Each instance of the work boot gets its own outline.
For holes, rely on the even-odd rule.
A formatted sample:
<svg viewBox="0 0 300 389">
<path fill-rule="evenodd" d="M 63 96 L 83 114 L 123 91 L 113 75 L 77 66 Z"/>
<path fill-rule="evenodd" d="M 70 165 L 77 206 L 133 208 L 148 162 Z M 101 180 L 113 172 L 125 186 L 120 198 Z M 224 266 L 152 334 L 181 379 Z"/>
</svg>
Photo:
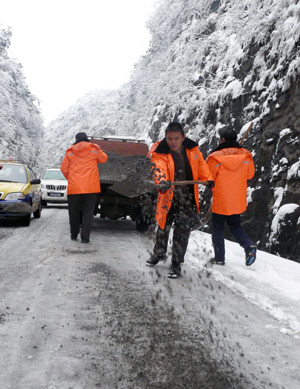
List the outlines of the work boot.
<svg viewBox="0 0 300 389">
<path fill-rule="evenodd" d="M 165 254 L 164 255 L 155 257 L 150 257 L 146 262 L 146 266 L 151 267 L 152 267 L 158 264 L 158 262 L 162 261 L 166 261 L 167 257 Z"/>
<path fill-rule="evenodd" d="M 256 253 L 257 249 L 255 245 L 251 245 L 245 250 L 246 254 L 246 266 L 250 266 L 251 265 L 255 262 L 256 258 Z"/>
<path fill-rule="evenodd" d="M 168 278 L 175 278 L 173 279 L 180 277 L 181 275 L 181 267 L 182 266 L 178 265 L 171 264 L 168 275 Z"/>
<path fill-rule="evenodd" d="M 212 258 L 211 261 L 212 265 L 213 264 L 224 266 L 225 264 L 225 260 L 220 259 L 216 258 Z"/>
</svg>

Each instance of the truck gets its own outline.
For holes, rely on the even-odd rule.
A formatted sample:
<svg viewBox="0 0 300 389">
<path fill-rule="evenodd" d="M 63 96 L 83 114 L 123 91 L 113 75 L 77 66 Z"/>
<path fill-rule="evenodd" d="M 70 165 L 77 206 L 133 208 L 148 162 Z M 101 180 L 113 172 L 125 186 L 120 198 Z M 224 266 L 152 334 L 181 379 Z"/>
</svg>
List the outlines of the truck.
<svg viewBox="0 0 300 389">
<path fill-rule="evenodd" d="M 99 214 L 101 218 L 108 218 L 114 220 L 129 217 L 135 222 L 136 230 L 142 232 L 147 231 L 150 225 L 154 223 L 154 204 L 156 196 L 156 191 L 151 181 L 151 166 L 150 161 L 147 155 L 149 151 L 147 143 L 143 140 L 127 137 L 97 137 L 89 136 L 89 141 L 99 145 L 103 151 L 107 153 L 108 157 L 108 161 L 104 164 L 98 164 L 101 187 L 101 192 L 98 197 L 94 214 Z"/>
</svg>

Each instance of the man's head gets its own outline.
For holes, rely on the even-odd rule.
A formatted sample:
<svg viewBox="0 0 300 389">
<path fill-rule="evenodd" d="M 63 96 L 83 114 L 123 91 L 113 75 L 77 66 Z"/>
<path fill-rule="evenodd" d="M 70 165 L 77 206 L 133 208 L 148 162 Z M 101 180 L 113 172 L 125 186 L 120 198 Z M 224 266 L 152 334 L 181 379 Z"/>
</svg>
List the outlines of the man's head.
<svg viewBox="0 0 300 389">
<path fill-rule="evenodd" d="M 87 136 L 85 132 L 80 132 L 76 134 L 75 138 L 75 142 L 77 143 L 83 141 L 88 141 L 88 140 Z"/>
<path fill-rule="evenodd" d="M 168 126 L 165 131 L 165 135 L 166 141 L 169 147 L 172 151 L 177 151 L 177 152 L 181 150 L 182 144 L 185 138 L 183 128 L 181 124 L 176 122 L 171 122 Z"/>
<path fill-rule="evenodd" d="M 229 126 L 228 126 L 221 128 L 219 131 L 219 135 L 221 139 L 222 142 L 227 141 L 236 141 L 237 139 L 237 133 Z"/>
</svg>

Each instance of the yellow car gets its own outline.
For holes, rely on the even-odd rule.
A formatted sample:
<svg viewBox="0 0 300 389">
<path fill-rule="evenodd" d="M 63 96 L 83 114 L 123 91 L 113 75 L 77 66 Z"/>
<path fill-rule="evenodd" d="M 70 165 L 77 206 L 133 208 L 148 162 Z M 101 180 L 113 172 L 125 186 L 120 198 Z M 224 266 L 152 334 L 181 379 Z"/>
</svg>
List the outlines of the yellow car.
<svg viewBox="0 0 300 389">
<path fill-rule="evenodd" d="M 24 226 L 30 226 L 31 214 L 36 218 L 41 218 L 42 204 L 40 184 L 41 183 L 40 179 L 36 179 L 31 169 L 23 163 L 19 163 L 11 160 L 0 160 L 0 217 L 21 217 Z"/>
</svg>

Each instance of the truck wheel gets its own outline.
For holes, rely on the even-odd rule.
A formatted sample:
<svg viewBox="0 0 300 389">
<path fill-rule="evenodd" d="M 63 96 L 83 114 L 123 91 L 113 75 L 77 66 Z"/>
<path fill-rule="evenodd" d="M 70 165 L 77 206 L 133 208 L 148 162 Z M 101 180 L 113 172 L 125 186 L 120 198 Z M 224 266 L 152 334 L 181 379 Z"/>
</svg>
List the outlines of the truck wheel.
<svg viewBox="0 0 300 389">
<path fill-rule="evenodd" d="M 136 224 L 136 230 L 140 232 L 146 232 L 148 230 L 149 226 L 149 224 L 147 220 L 141 212 L 136 218 L 135 222 Z"/>
</svg>

